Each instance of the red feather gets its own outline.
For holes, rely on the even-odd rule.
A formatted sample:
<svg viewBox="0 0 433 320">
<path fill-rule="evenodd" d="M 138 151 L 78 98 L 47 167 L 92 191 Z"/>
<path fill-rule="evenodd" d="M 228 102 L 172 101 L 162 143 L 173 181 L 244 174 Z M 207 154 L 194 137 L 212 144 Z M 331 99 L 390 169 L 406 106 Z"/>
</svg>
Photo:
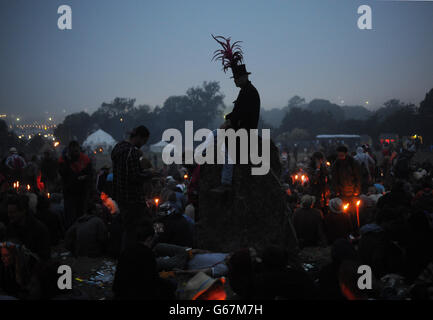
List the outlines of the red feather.
<svg viewBox="0 0 433 320">
<path fill-rule="evenodd" d="M 223 71 L 226 72 L 228 68 L 235 66 L 243 62 L 243 53 L 241 48 L 239 44 L 242 41 L 237 41 L 230 45 L 231 38 L 227 38 L 220 36 L 212 36 L 223 48 L 215 51 L 212 60 L 218 61 L 219 59 L 221 62 L 223 67 Z"/>
</svg>

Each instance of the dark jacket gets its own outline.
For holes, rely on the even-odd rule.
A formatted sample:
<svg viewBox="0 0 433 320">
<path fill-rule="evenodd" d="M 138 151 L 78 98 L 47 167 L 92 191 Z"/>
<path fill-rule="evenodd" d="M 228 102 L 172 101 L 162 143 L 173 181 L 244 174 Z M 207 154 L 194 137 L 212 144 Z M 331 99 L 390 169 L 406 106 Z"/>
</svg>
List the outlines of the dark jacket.
<svg viewBox="0 0 433 320">
<path fill-rule="evenodd" d="M 91 162 L 89 157 L 83 153 L 80 153 L 79 160 L 78 158 L 75 162 L 65 155 L 62 155 L 59 159 L 59 172 L 62 178 L 63 186 L 63 192 L 73 194 L 85 194 L 89 192 L 90 185 L 92 173 L 92 167 Z M 82 180 L 77 179 L 81 176 L 86 176 L 86 178 Z"/>
<path fill-rule="evenodd" d="M 275 300 L 276 298 L 280 299 L 295 300 L 311 300 L 316 298 L 317 294 L 317 290 L 313 282 L 306 272 L 288 268 L 284 270 L 266 271 L 268 272 L 257 273 L 254 278 L 254 298 L 261 300 Z"/>
<path fill-rule="evenodd" d="M 63 238 L 64 232 L 64 228 L 59 216 L 50 210 L 48 209 L 42 209 L 44 210 L 39 210 L 35 216 L 38 219 L 46 226 L 49 232 L 50 240 L 50 244 L 53 246 L 57 245 L 62 238 Z"/>
<path fill-rule="evenodd" d="M 22 243 L 32 252 L 38 255 L 39 259 L 46 260 L 50 258 L 50 242 L 49 233 L 47 227 L 41 222 L 30 214 L 25 217 L 25 221 L 23 225 L 17 225 L 10 223 L 7 227 L 7 239 L 11 240 L 18 239 Z"/>
<path fill-rule="evenodd" d="M 57 178 L 58 165 L 58 161 L 56 159 L 52 158 L 43 158 L 41 164 L 41 169 L 40 167 L 41 173 L 41 180 L 42 182 L 53 181 Z"/>
<path fill-rule="evenodd" d="M 343 213 L 335 213 L 330 211 L 324 218 L 324 227 L 327 239 L 329 244 L 332 245 L 334 241 L 340 238 L 346 239 L 352 231 L 352 227 L 349 216 Z"/>
<path fill-rule="evenodd" d="M 168 300 L 174 298 L 174 288 L 160 278 L 157 272 L 156 260 L 152 250 L 142 244 L 138 243 L 123 251 L 118 261 L 116 269 L 115 276 L 112 288 L 114 295 L 114 299 L 119 300 L 156 300 L 161 299 Z"/>
<path fill-rule="evenodd" d="M 189 222 L 186 219 L 182 214 L 178 213 L 174 213 L 170 215 L 159 220 L 164 226 L 164 232 L 159 235 L 158 242 L 161 243 L 166 243 L 189 247 L 193 247 L 194 239 L 193 225 Z"/>
<path fill-rule="evenodd" d="M 327 187 L 327 179 L 328 173 L 326 167 L 322 164 L 319 169 L 315 167 L 315 164 L 311 164 L 307 169 L 308 176 L 309 180 L 309 194 L 316 196 L 316 203 L 320 203 L 321 200 L 326 191 Z"/>
<path fill-rule="evenodd" d="M 313 208 L 299 208 L 295 210 L 293 219 L 294 221 L 294 225 L 299 242 L 301 247 L 324 245 L 326 244 L 326 239 L 323 228 L 323 217 L 321 211 Z"/>
<path fill-rule="evenodd" d="M 345 160 L 341 160 L 337 159 L 334 164 L 332 168 L 332 184 L 334 192 L 341 197 L 352 197 L 358 194 L 359 196 L 361 189 L 361 181 L 359 165 L 356 162 L 351 156 L 347 156 Z"/>
<path fill-rule="evenodd" d="M 237 98 L 234 102 L 234 106 L 233 110 L 230 114 L 226 115 L 226 119 L 230 119 L 233 129 L 237 130 L 241 128 L 248 129 L 257 129 L 259 119 L 260 111 L 260 97 L 258 92 L 254 86 L 248 81 L 247 85 L 241 89 Z"/>
<path fill-rule="evenodd" d="M 362 235 L 362 236 L 359 242 L 359 248 L 358 250 L 362 263 L 370 266 L 374 275 L 379 278 L 389 273 L 393 273 L 402 274 L 404 267 L 404 257 L 403 252 L 387 235 L 385 231 L 373 231 Z"/>
<path fill-rule="evenodd" d="M 65 242 L 65 246 L 77 256 L 97 257 L 102 255 L 108 240 L 108 231 L 103 221 L 99 217 L 92 215 L 84 215 L 77 220 L 66 233 Z"/>
</svg>

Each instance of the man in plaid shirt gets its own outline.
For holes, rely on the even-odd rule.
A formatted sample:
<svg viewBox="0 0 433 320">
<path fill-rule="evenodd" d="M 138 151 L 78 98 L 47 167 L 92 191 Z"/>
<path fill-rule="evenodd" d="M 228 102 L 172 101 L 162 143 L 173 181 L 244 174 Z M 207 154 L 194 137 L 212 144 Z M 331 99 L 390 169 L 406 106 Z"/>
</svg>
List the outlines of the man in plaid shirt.
<svg viewBox="0 0 433 320">
<path fill-rule="evenodd" d="M 128 140 L 120 142 L 115 146 L 111 154 L 113 169 L 113 197 L 118 203 L 123 222 L 123 231 L 122 247 L 123 249 L 130 245 L 135 243 L 136 235 L 135 227 L 140 219 L 146 216 L 146 207 L 143 189 L 143 183 L 150 178 L 149 173 L 145 173 L 140 167 L 140 161 L 141 153 L 139 149 L 146 143 L 149 137 L 149 130 L 144 126 L 139 126 L 132 131 Z"/>
</svg>

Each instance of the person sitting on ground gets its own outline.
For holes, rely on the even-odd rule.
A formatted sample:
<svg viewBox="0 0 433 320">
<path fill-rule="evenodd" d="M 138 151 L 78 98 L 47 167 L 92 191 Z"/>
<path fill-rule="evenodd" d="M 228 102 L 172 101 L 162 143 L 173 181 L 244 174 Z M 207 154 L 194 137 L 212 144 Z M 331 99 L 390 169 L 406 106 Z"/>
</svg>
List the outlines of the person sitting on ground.
<svg viewBox="0 0 433 320">
<path fill-rule="evenodd" d="M 65 224 L 64 207 L 63 198 L 61 193 L 52 193 L 50 199 L 50 211 L 57 216 L 61 224 L 61 231 L 63 235 L 65 232 Z"/>
<path fill-rule="evenodd" d="M 27 299 L 30 300 L 89 300 L 89 297 L 75 286 L 71 289 L 65 290 L 60 289 L 58 285 L 59 277 L 58 269 L 63 264 L 58 261 L 51 260 L 49 261 L 41 262 L 36 265 L 32 273 L 29 285 L 29 293 Z"/>
<path fill-rule="evenodd" d="M 256 259 L 249 248 L 245 248 L 239 250 L 235 252 L 231 255 L 227 264 L 229 268 L 228 277 L 231 289 L 240 299 L 252 299 L 254 296 L 254 271 Z"/>
<path fill-rule="evenodd" d="M 364 225 L 360 230 L 361 237 L 358 245 L 358 249 L 360 260 L 362 263 L 370 266 L 374 275 L 379 278 L 389 273 L 399 273 L 403 271 L 404 261 L 404 254 L 402 250 L 393 240 L 393 223 L 398 219 L 392 209 L 384 209 L 379 212 L 376 218 L 376 223 Z M 400 232 L 394 232 L 398 237 Z"/>
<path fill-rule="evenodd" d="M 322 246 L 326 245 L 326 237 L 324 233 L 323 226 L 323 216 L 321 211 L 317 209 L 313 208 L 314 204 L 314 197 L 309 195 L 304 195 L 301 200 L 301 207 L 295 210 L 293 219 L 294 223 L 295 230 L 297 235 L 300 248 L 305 247 L 322 245 Z"/>
<path fill-rule="evenodd" d="M 175 271 L 180 274 L 195 274 L 199 272 L 203 272 L 214 278 L 218 278 L 226 275 L 228 271 L 227 262 L 229 257 L 229 253 L 214 253 L 206 250 L 196 249 L 168 244 L 162 243 L 158 243 L 153 249 L 154 252 L 157 258 L 158 271 Z"/>
<path fill-rule="evenodd" d="M 343 261 L 348 260 L 352 260 L 357 261 L 358 259 L 357 253 L 354 247 L 348 240 L 344 239 L 337 239 L 332 246 L 331 251 L 331 256 L 332 260 L 329 264 L 324 266 L 320 271 L 319 275 L 318 280 L 320 295 L 323 299 L 336 300 L 343 300 L 344 298 L 339 286 L 338 275 L 339 269 Z"/>
<path fill-rule="evenodd" d="M 329 211 L 324 220 L 324 227 L 327 239 L 329 244 L 333 244 L 336 239 L 342 238 L 346 239 L 352 231 L 352 227 L 349 216 L 343 212 L 343 201 L 339 198 L 334 198 L 329 201 Z"/>
<path fill-rule="evenodd" d="M 262 257 L 262 271 L 255 274 L 254 281 L 254 299 L 287 299 L 291 300 L 306 299 L 310 300 L 317 298 L 317 289 L 312 280 L 304 270 L 288 267 L 288 255 L 286 251 L 279 247 L 275 246 L 270 246 L 264 250 Z"/>
<path fill-rule="evenodd" d="M 39 260 L 37 256 L 20 243 L 7 241 L 0 244 L 0 253 L 1 257 L 0 264 L 0 292 L 3 292 L 10 296 L 21 299 L 26 299 L 29 293 L 28 288 L 31 276 L 35 267 Z"/>
<path fill-rule="evenodd" d="M 361 289 L 358 285 L 358 281 L 360 276 L 358 273 L 358 267 L 361 265 L 357 262 L 349 260 L 345 260 L 341 265 L 339 271 L 339 277 L 338 275 L 340 289 L 342 293 L 346 300 L 368 300 L 372 295 L 373 291 L 369 289 Z"/>
<path fill-rule="evenodd" d="M 7 200 L 7 206 L 9 221 L 7 228 L 7 238 L 9 241 L 16 240 L 25 245 L 29 250 L 37 255 L 40 259 L 45 260 L 50 258 L 50 242 L 49 233 L 47 227 L 35 217 L 29 213 L 29 200 L 26 195 L 10 194 Z"/>
<path fill-rule="evenodd" d="M 133 245 L 127 247 L 120 255 L 116 269 L 112 290 L 114 294 L 114 299 L 119 300 L 139 300 L 174 299 L 174 294 L 175 288 L 172 283 L 160 278 L 157 272 L 157 266 L 154 254 L 150 247 L 153 241 L 154 233 L 154 227 L 145 219 L 139 221 L 137 228 L 137 232 L 136 237 L 139 241 Z"/>
<path fill-rule="evenodd" d="M 169 201 L 171 198 L 173 203 L 176 207 L 178 211 L 184 211 L 186 203 L 185 195 L 183 193 L 178 184 L 173 178 L 169 177 L 168 179 L 167 177 L 167 182 L 166 187 L 162 190 L 161 195 L 161 200 L 162 202 Z M 174 197 L 172 196 L 174 193 Z"/>
<path fill-rule="evenodd" d="M 15 147 L 11 147 L 9 151 L 9 156 L 6 158 L 5 163 L 6 168 L 8 168 L 10 177 L 11 177 L 13 181 L 20 181 L 23 177 L 24 170 L 27 164 L 26 163 L 25 158 L 20 155 Z"/>
<path fill-rule="evenodd" d="M 412 197 L 410 193 L 410 185 L 401 180 L 397 180 L 391 187 L 391 192 L 384 195 L 378 199 L 377 206 L 380 210 L 385 207 L 396 208 L 401 206 L 406 207 L 410 207 L 411 205 Z"/>
<path fill-rule="evenodd" d="M 103 254 L 108 240 L 108 233 L 107 228 L 102 219 L 96 215 L 96 207 L 94 204 L 86 214 L 80 217 L 67 232 L 65 238 L 65 247 L 78 257 L 84 256 L 91 257 L 98 257 Z"/>
<path fill-rule="evenodd" d="M 175 202 L 175 196 L 176 195 L 172 194 L 171 198 L 166 202 L 159 207 L 158 216 L 156 220 L 157 224 L 162 227 L 161 232 L 158 233 L 156 240 L 160 243 L 167 243 L 182 246 L 192 247 L 194 243 L 194 229 L 193 224 L 188 221 L 184 216 L 182 211 L 178 209 L 176 205 L 172 204 Z"/>
<path fill-rule="evenodd" d="M 40 195 L 39 194 L 37 202 L 36 218 L 38 218 L 47 228 L 49 232 L 50 238 L 50 246 L 56 246 L 59 242 L 64 237 L 64 233 L 63 226 L 59 217 L 59 216 L 54 213 L 50 210 L 50 203 L 49 199 L 44 196 Z"/>
</svg>

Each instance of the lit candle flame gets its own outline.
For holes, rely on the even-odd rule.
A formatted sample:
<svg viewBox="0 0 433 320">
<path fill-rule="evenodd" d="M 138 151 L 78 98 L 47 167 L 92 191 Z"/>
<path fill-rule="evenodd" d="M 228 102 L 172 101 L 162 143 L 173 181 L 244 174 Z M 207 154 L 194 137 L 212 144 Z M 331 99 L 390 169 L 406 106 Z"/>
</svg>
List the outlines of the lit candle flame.
<svg viewBox="0 0 433 320">
<path fill-rule="evenodd" d="M 347 204 L 344 204 L 343 209 L 345 212 L 349 207 L 349 203 L 345 203 Z"/>
<path fill-rule="evenodd" d="M 154 201 L 157 206 L 158 206 L 159 202 L 159 198 L 155 198 Z"/>
</svg>

